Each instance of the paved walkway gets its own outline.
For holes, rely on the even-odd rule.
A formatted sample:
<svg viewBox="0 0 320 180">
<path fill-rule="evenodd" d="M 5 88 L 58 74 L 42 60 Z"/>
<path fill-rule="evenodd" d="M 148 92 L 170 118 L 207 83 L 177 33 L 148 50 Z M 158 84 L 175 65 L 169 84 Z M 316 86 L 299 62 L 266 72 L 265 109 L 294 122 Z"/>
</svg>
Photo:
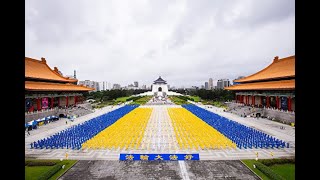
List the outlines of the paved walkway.
<svg viewBox="0 0 320 180">
<path fill-rule="evenodd" d="M 135 180 L 148 179 L 173 179 L 177 180 L 181 179 L 185 180 L 202 179 L 238 179 L 255 180 L 259 179 L 256 175 L 249 170 L 242 162 L 238 161 L 163 161 L 161 162 L 155 161 L 87 161 L 79 161 L 59 179 L 61 180 L 78 179 L 84 180 L 99 179 L 108 179 L 112 180 L 129 179 Z"/>
<path fill-rule="evenodd" d="M 145 131 L 145 135 L 144 135 L 140 149 L 143 150 L 150 150 L 167 151 L 171 150 L 178 149 L 178 146 L 170 117 L 169 117 L 166 106 L 153 106 L 153 110 Z M 146 107 L 148 106 L 144 106 L 142 107 Z"/>
</svg>

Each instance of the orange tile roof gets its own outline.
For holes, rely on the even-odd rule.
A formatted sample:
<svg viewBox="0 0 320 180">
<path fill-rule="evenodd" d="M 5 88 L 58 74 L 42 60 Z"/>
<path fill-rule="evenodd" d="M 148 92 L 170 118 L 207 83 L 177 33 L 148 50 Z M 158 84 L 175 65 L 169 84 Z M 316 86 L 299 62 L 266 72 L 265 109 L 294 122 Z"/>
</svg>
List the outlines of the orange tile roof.
<svg viewBox="0 0 320 180">
<path fill-rule="evenodd" d="M 30 91 L 89 91 L 94 90 L 94 88 L 90 88 L 80 85 L 76 85 L 68 83 L 65 84 L 61 83 L 55 83 L 41 82 L 29 81 L 25 81 L 25 90 Z"/>
<path fill-rule="evenodd" d="M 45 59 L 43 57 L 40 62 L 40 60 L 33 59 L 28 57 L 25 57 L 25 77 L 28 78 L 39 79 L 55 81 L 64 82 L 77 82 L 78 80 L 65 77 L 64 77 L 58 73 L 58 70 L 55 66 L 55 70 L 52 70 L 47 64 Z"/>
<path fill-rule="evenodd" d="M 294 90 L 295 88 L 295 80 L 293 79 L 289 80 L 272 81 L 262 82 L 257 82 L 251 83 L 239 84 L 224 88 L 227 90 Z"/>
<path fill-rule="evenodd" d="M 295 77 L 295 56 L 289 56 L 289 57 L 278 59 L 278 57 L 275 57 L 274 61 L 268 66 L 260 71 L 256 73 L 249 76 L 245 77 L 241 79 L 236 80 L 233 82 L 250 82 L 264 80 L 272 79 L 276 79 L 290 77 Z"/>
</svg>

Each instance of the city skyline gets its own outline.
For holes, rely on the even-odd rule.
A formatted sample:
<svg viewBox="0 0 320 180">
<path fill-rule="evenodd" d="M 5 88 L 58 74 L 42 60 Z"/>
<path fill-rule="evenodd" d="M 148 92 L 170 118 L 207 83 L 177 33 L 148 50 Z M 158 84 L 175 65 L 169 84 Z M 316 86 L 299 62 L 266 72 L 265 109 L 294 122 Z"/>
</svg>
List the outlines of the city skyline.
<svg viewBox="0 0 320 180">
<path fill-rule="evenodd" d="M 240 76 L 247 76 L 269 65 L 275 56 L 282 58 L 295 55 L 295 6 L 294 1 L 258 1 L 248 0 L 239 2 L 219 1 L 168 1 L 141 1 L 137 2 L 127 1 L 96 1 L 92 2 L 80 1 L 35 1 L 31 0 L 26 2 L 26 18 L 25 22 L 26 32 L 26 56 L 37 59 L 44 57 L 50 67 L 58 67 L 63 74 L 71 76 L 76 69 L 78 79 L 82 81 L 89 80 L 100 82 L 106 79 L 114 83 L 125 85 L 137 81 L 141 84 L 149 85 L 160 75 L 173 86 L 180 87 L 200 86 L 212 76 L 215 84 L 218 79 L 227 79 L 232 80 Z"/>
</svg>

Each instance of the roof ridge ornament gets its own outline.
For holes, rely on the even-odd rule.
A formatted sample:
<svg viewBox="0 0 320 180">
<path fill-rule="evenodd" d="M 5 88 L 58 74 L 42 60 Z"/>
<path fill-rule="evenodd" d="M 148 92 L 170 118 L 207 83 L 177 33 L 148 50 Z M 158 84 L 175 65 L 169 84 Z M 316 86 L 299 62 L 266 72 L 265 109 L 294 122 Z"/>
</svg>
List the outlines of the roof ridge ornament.
<svg viewBox="0 0 320 180">
<path fill-rule="evenodd" d="M 46 64 L 46 59 L 43 57 L 41 57 L 41 62 Z"/>
<path fill-rule="evenodd" d="M 275 56 L 273 62 L 278 62 L 279 61 L 279 57 L 277 56 Z"/>
</svg>

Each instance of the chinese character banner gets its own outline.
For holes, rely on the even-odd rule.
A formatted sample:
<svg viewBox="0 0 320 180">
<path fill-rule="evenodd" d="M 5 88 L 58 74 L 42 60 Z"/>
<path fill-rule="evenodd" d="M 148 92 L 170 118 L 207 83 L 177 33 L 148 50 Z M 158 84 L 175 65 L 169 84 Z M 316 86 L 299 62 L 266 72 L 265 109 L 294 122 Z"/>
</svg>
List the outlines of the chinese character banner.
<svg viewBox="0 0 320 180">
<path fill-rule="evenodd" d="M 120 154 L 119 160 L 146 160 L 150 161 L 155 160 L 173 160 L 171 161 L 178 160 L 200 160 L 199 155 L 200 154 Z"/>
</svg>

